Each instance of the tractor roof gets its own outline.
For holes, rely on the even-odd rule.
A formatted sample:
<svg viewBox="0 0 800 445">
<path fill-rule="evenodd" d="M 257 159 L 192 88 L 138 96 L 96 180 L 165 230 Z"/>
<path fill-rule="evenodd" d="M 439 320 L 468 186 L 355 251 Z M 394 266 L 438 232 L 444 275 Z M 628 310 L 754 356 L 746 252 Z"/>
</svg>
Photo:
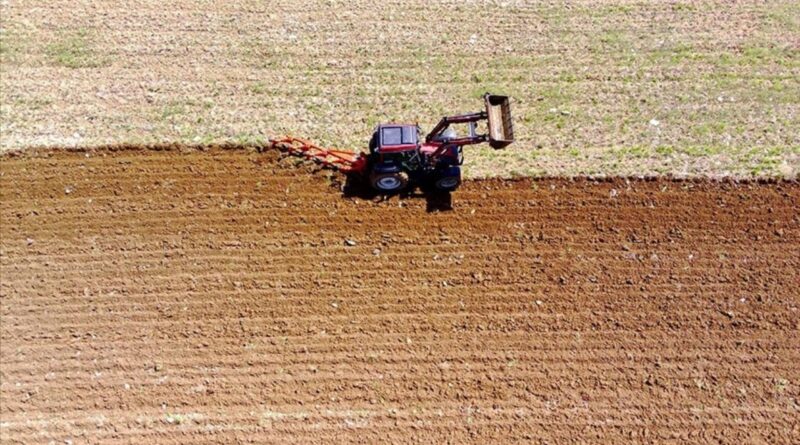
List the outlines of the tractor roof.
<svg viewBox="0 0 800 445">
<path fill-rule="evenodd" d="M 378 150 L 383 153 L 400 152 L 416 149 L 419 141 L 418 127 L 414 124 L 383 124 L 378 126 L 376 131 L 379 135 L 378 144 Z"/>
</svg>

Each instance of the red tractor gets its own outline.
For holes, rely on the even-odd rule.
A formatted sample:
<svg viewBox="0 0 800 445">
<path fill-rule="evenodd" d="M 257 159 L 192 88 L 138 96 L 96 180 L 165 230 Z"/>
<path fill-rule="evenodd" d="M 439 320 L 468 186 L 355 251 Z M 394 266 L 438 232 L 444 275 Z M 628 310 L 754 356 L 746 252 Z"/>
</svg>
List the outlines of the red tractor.
<svg viewBox="0 0 800 445">
<path fill-rule="evenodd" d="M 494 149 L 502 149 L 514 141 L 509 99 L 507 96 L 487 94 L 483 96 L 486 110 L 468 114 L 444 117 L 423 140 L 419 126 L 415 124 L 382 124 L 377 126 L 370 140 L 368 153 L 355 153 L 338 150 L 324 149 L 297 138 L 286 138 L 272 141 L 274 146 L 339 169 L 348 174 L 364 177 L 374 189 L 385 194 L 400 192 L 411 184 L 447 192 L 457 189 L 461 182 L 461 168 L 464 146 L 486 142 Z M 459 137 L 451 124 L 467 124 L 467 134 Z M 487 120 L 487 133 L 477 133 L 477 122 Z"/>
</svg>

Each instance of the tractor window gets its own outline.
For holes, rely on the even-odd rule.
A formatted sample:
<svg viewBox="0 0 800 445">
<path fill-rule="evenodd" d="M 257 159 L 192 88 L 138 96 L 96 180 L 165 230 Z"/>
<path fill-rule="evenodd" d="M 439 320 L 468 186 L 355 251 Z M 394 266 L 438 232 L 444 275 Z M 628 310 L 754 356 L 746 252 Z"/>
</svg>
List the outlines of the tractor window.
<svg viewBox="0 0 800 445">
<path fill-rule="evenodd" d="M 382 145 L 398 145 L 402 144 L 402 127 L 387 127 L 382 129 Z"/>
<path fill-rule="evenodd" d="M 382 145 L 392 145 L 413 144 L 417 143 L 416 129 L 410 125 L 405 127 L 386 127 L 381 129 L 382 133 L 381 138 Z"/>
<path fill-rule="evenodd" d="M 403 144 L 417 144 L 417 139 L 416 128 L 411 126 L 407 126 L 402 128 L 403 138 Z"/>
</svg>

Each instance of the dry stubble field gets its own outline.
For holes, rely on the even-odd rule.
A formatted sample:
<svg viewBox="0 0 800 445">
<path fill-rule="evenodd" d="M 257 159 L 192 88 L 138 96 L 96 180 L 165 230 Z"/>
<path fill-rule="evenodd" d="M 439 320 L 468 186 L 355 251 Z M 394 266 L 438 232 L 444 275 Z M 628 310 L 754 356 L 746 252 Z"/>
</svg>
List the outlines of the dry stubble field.
<svg viewBox="0 0 800 445">
<path fill-rule="evenodd" d="M 248 144 L 285 132 L 335 146 L 363 148 L 374 123 L 386 120 L 418 121 L 427 129 L 444 113 L 472 111 L 485 90 L 510 94 L 514 99 L 519 143 L 502 154 L 478 148 L 468 158 L 467 175 L 632 175 L 645 174 L 766 176 L 797 177 L 800 160 L 800 7 L 796 1 L 668 1 L 584 0 L 572 2 L 470 1 L 310 1 L 272 2 L 240 0 L 220 2 L 130 0 L 109 2 L 77 2 L 73 0 L 1 1 L 0 55 L 2 59 L 0 145 L 5 149 L 36 146 L 178 141 L 196 143 L 231 141 Z"/>
</svg>

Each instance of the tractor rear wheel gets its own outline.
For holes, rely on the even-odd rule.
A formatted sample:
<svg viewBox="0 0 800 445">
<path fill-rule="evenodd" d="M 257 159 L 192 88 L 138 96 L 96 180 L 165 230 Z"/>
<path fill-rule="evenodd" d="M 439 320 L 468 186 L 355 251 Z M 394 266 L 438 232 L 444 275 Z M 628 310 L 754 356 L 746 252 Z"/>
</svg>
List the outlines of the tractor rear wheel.
<svg viewBox="0 0 800 445">
<path fill-rule="evenodd" d="M 396 172 L 392 173 L 373 173 L 370 177 L 370 185 L 376 190 L 387 193 L 397 192 L 405 188 L 408 184 L 409 179 L 407 173 L 403 172 Z"/>
</svg>

